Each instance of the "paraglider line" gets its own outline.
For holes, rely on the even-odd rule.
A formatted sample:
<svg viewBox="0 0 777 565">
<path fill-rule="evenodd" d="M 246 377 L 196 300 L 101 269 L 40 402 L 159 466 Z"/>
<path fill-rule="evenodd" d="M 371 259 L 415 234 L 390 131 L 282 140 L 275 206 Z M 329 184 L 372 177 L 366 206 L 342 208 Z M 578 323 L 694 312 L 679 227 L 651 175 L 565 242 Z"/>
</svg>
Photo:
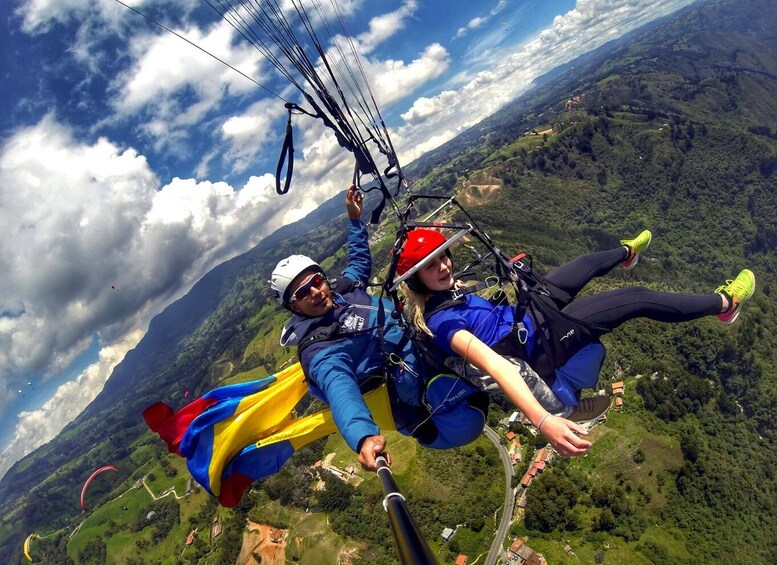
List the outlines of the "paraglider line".
<svg viewBox="0 0 777 565">
<path fill-rule="evenodd" d="M 263 85 L 250 76 L 235 67 L 177 32 L 166 26 L 162 23 L 133 7 L 119 0 L 114 0 L 116 2 L 170 33 L 183 40 L 190 45 L 196 48 L 212 58 L 236 72 L 273 96 L 287 103 L 287 100 L 267 87 Z"/>
</svg>

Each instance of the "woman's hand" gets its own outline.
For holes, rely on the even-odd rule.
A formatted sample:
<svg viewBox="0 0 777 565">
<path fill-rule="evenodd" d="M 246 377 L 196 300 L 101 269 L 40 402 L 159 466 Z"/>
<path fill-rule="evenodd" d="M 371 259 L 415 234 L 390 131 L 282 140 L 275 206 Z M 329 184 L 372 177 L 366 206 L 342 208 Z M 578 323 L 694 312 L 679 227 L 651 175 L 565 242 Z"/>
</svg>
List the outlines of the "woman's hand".
<svg viewBox="0 0 777 565">
<path fill-rule="evenodd" d="M 363 194 L 357 189 L 356 185 L 351 185 L 346 192 L 345 202 L 348 215 L 350 220 L 358 220 L 361 218 L 363 198 Z"/>
<path fill-rule="evenodd" d="M 539 430 L 549 441 L 554 449 L 562 456 L 575 456 L 584 454 L 592 444 L 576 434 L 587 435 L 586 429 L 578 424 L 560 417 L 551 415 L 538 403 L 514 364 L 497 353 L 467 330 L 457 330 L 450 340 L 451 349 L 462 358 L 493 378 L 508 399 L 513 402 L 530 421 L 539 426 Z"/>
<path fill-rule="evenodd" d="M 577 456 L 585 454 L 592 443 L 577 436 L 578 434 L 587 435 L 586 429 L 580 425 L 576 423 L 554 415 L 550 415 L 545 418 L 540 427 L 539 431 L 551 444 L 554 449 L 562 456 Z"/>
</svg>

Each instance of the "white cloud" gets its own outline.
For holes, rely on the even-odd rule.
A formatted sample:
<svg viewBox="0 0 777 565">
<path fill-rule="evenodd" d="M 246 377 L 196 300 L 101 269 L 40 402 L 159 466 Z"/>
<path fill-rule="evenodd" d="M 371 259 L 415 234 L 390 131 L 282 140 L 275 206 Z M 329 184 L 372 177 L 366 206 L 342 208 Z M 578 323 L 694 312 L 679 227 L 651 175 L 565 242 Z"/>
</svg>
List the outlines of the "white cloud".
<svg viewBox="0 0 777 565">
<path fill-rule="evenodd" d="M 471 30 L 477 29 L 486 23 L 489 19 L 489 17 L 479 17 L 474 18 L 470 20 L 466 26 L 458 29 L 455 37 L 460 38 L 467 34 Z"/>
<path fill-rule="evenodd" d="M 130 50 L 134 63 L 132 68 L 118 76 L 114 88 L 119 94 L 115 106 L 120 112 L 134 113 L 148 105 L 157 106 L 160 98 L 166 100 L 172 94 L 187 88 L 193 89 L 199 96 L 199 101 L 209 101 L 208 107 L 212 106 L 227 90 L 239 94 L 249 92 L 256 88 L 249 80 L 170 33 L 139 34 L 132 39 Z M 176 31 L 202 48 L 258 80 L 262 57 L 249 43 L 243 41 L 235 42 L 235 32 L 226 22 L 220 21 L 206 30 L 191 26 Z M 185 124 L 195 123 L 203 114 L 204 110 L 175 118 Z"/>
<path fill-rule="evenodd" d="M 471 19 L 466 26 L 459 28 L 455 34 L 454 39 L 458 39 L 463 37 L 470 31 L 481 27 L 488 22 L 491 18 L 504 10 L 508 3 L 507 0 L 499 0 L 498 4 L 490 10 L 488 16 L 478 16 Z"/>
<path fill-rule="evenodd" d="M 99 353 L 99 361 L 88 366 L 77 378 L 58 387 L 53 396 L 38 410 L 20 412 L 13 437 L 0 454 L 0 478 L 2 478 L 11 466 L 18 460 L 55 437 L 63 427 L 74 419 L 99 393 L 116 365 L 124 358 L 125 354 L 137 344 L 145 332 L 137 330 L 124 337 L 113 345 L 102 348 Z"/>
<path fill-rule="evenodd" d="M 372 18 L 369 23 L 369 30 L 355 37 L 355 41 L 358 46 L 358 51 L 362 56 L 370 53 L 378 46 L 402 30 L 406 22 L 414 13 L 418 6 L 417 0 L 405 0 L 399 8 L 395 11 L 377 16 Z"/>
<path fill-rule="evenodd" d="M 257 102 L 250 107 L 242 114 L 229 117 L 224 121 L 221 127 L 222 139 L 228 144 L 221 157 L 232 164 L 232 171 L 240 173 L 249 169 L 258 159 L 261 153 L 266 147 L 268 141 L 278 142 L 278 152 L 281 145 L 281 136 L 284 131 L 277 126 L 278 118 L 282 117 L 286 112 L 285 108 L 274 99 L 265 99 Z"/>
<path fill-rule="evenodd" d="M 279 210 L 289 204 L 275 195 L 273 176 L 252 177 L 240 191 L 226 184 L 177 179 L 161 187 L 144 158 L 131 149 L 122 150 L 104 138 L 88 144 L 74 140 L 69 130 L 49 116 L 36 125 L 16 132 L 0 151 L 0 272 L 0 381 L 18 381 L 24 373 L 63 367 L 86 347 L 96 333 L 106 344 L 139 326 L 218 263 L 245 250 L 281 225 Z"/>
<path fill-rule="evenodd" d="M 95 3 L 89 0 L 28 0 L 21 3 L 15 13 L 23 18 L 22 29 L 28 33 L 45 33 L 55 24 L 63 24 L 78 16 L 89 12 L 93 6 L 97 9 L 103 9 L 109 3 L 101 2 Z"/>
<path fill-rule="evenodd" d="M 387 106 L 411 93 L 427 82 L 441 76 L 447 69 L 450 63 L 450 56 L 444 47 L 437 43 L 432 43 L 418 57 L 408 64 L 401 61 L 390 60 L 377 62 L 370 61 L 367 65 L 371 85 L 380 105 Z"/>
<path fill-rule="evenodd" d="M 508 4 L 508 0 L 499 0 L 499 1 L 495 7 L 490 11 L 490 16 L 492 16 L 496 15 L 500 13 L 506 8 Z"/>
</svg>

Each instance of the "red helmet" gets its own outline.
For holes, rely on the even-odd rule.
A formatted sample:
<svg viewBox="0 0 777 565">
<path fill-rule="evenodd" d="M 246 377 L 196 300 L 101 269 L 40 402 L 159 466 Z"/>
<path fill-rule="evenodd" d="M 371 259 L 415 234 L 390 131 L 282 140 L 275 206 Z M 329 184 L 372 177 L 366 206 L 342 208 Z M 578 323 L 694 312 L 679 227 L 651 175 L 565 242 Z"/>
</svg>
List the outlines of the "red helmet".
<svg viewBox="0 0 777 565">
<path fill-rule="evenodd" d="M 397 274 L 401 276 L 426 257 L 431 254 L 438 248 L 446 242 L 445 236 L 437 230 L 425 228 L 416 228 L 408 233 L 397 264 Z"/>
</svg>

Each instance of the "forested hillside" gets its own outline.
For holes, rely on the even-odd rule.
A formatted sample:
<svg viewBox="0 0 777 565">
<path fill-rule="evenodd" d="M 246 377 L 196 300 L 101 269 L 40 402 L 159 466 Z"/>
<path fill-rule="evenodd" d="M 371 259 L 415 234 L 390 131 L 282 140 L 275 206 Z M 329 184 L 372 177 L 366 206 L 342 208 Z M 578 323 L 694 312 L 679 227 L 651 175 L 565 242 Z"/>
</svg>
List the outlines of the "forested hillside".
<svg viewBox="0 0 777 565">
<path fill-rule="evenodd" d="M 634 284 L 680 292 L 710 292 L 746 266 L 757 274 L 757 292 L 736 324 L 726 328 L 713 319 L 677 325 L 632 321 L 607 338 L 608 356 L 600 382 L 627 380 L 626 405 L 593 434 L 595 444 L 589 457 L 556 464 L 531 489 L 525 519 L 515 523 L 513 534 L 524 535 L 554 563 L 777 563 L 777 323 L 773 290 L 777 282 L 777 9 L 767 0 L 722 0 L 697 5 L 558 76 L 407 169 L 415 191 L 467 193 L 475 217 L 502 249 L 531 252 L 537 269 L 546 270 L 587 251 L 606 248 L 649 227 L 655 235 L 649 251 L 634 271 L 617 271 L 591 284 L 590 292 Z M 106 461 L 122 470 L 94 492 L 94 505 L 102 504 L 151 472 L 184 482 L 185 470 L 146 432 L 139 415 L 144 406 L 160 399 L 181 406 L 185 389 L 197 395 L 219 383 L 266 376 L 294 355 L 276 345 L 284 315 L 269 298 L 265 281 L 276 260 L 292 252 L 311 254 L 334 272 L 343 267 L 343 223 L 339 197 L 307 225 L 317 231 L 314 239 L 299 225 L 222 268 L 222 275 L 208 280 L 158 318 L 132 358 L 120 365 L 97 401 L 60 436 L 16 465 L 0 484 L 4 517 L 0 529 L 0 552 L 16 555 L 27 532 L 74 527 L 78 522 L 77 491 L 88 471 Z M 500 502 L 497 456 L 485 441 L 442 455 L 401 446 L 405 461 L 396 471 L 424 530 L 444 559 L 455 559 L 456 549 L 476 555 L 484 549 Z M 374 482 L 330 497 L 312 492 L 305 469 L 325 452 L 340 449 L 332 439 L 301 452 L 281 474 L 267 481 L 224 521 L 233 526 L 220 542 L 218 557 L 234 561 L 244 520 L 271 515 L 282 525 L 300 528 L 304 509 L 320 504 L 330 515 L 329 533 L 354 546 L 359 562 L 390 563 L 391 546 Z M 54 537 L 40 546 L 58 563 L 112 543 L 125 563 L 152 555 L 149 563 L 184 550 L 179 533 L 210 517 L 215 509 L 201 492 L 181 504 L 181 517 L 158 531 L 112 514 L 67 547 L 67 539 Z M 456 548 L 438 542 L 441 526 L 467 522 Z M 484 176 L 503 183 L 495 193 L 481 194 L 477 187 Z M 298 560 L 314 546 L 288 546 L 286 558 Z M 377 263 L 386 262 L 386 236 L 372 249 Z M 185 554 L 190 562 L 204 561 L 208 548 Z M 205 298 L 219 297 L 207 308 L 190 310 Z M 561 550 L 568 541 L 578 555 Z M 509 406 L 494 406 L 495 417 Z"/>
</svg>

